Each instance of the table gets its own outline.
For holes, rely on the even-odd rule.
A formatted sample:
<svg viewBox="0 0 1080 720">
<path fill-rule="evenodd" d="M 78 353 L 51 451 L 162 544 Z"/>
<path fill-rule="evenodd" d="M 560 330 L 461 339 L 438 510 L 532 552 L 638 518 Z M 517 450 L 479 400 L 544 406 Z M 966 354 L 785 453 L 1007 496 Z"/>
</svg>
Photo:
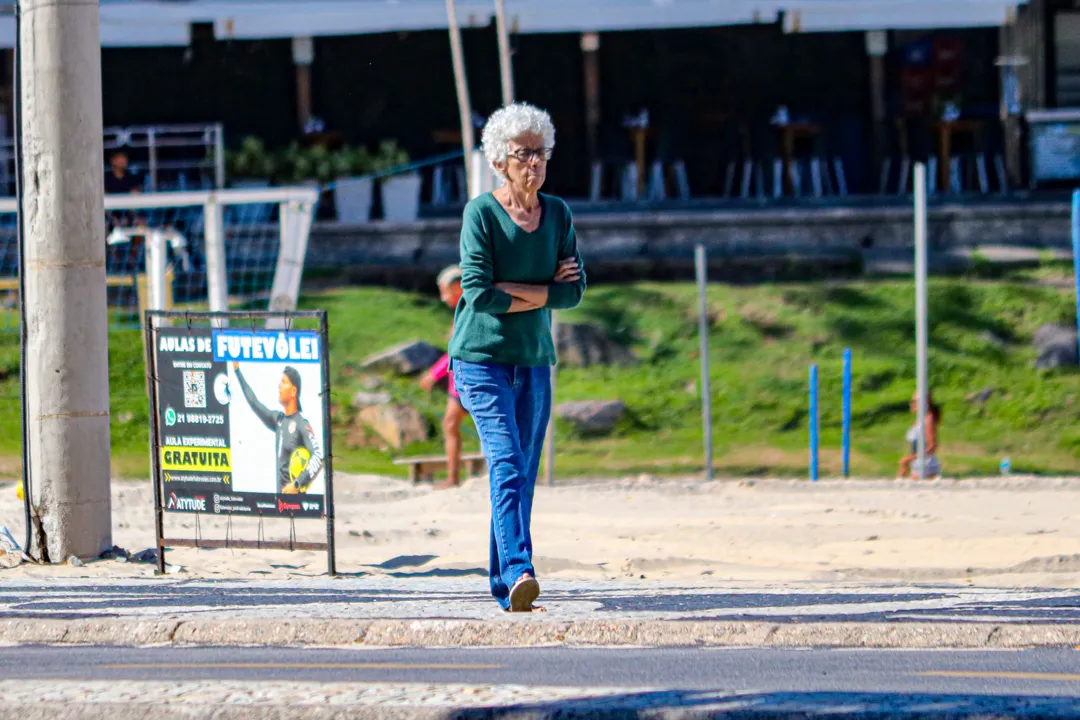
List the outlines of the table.
<svg viewBox="0 0 1080 720">
<path fill-rule="evenodd" d="M 637 167 L 638 177 L 638 196 L 639 198 L 644 196 L 646 184 L 646 147 L 647 137 L 650 133 L 651 129 L 648 127 L 633 126 L 627 128 L 630 134 L 634 146 L 635 158 L 635 163 Z"/>
<path fill-rule="evenodd" d="M 938 146 L 939 165 L 938 170 L 938 187 L 944 192 L 949 188 L 951 152 L 952 139 L 955 134 L 969 134 L 973 139 L 974 146 L 978 148 L 982 125 L 982 121 L 961 119 L 953 121 L 941 121 L 937 123 L 937 127 L 939 139 Z"/>
<path fill-rule="evenodd" d="M 794 159 L 796 142 L 800 139 L 815 138 L 821 134 L 821 126 L 815 123 L 803 122 L 796 122 L 777 126 L 781 143 L 781 154 L 783 162 L 783 186 L 786 192 L 794 195 L 794 188 L 792 184 L 790 168 Z"/>
</svg>

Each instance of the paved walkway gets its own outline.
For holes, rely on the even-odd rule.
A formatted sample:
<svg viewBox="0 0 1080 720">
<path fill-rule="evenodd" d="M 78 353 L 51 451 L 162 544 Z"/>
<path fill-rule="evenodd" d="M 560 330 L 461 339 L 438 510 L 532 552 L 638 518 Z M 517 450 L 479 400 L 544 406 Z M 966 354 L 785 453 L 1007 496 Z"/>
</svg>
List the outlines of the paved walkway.
<svg viewBox="0 0 1080 720">
<path fill-rule="evenodd" d="M 1028 590 L 941 586 L 844 585 L 807 583 L 757 589 L 717 584 L 545 581 L 542 599 L 549 620 L 665 620 L 864 623 L 1002 623 L 1011 624 L 1080 623 L 1080 589 Z M 0 619 L 58 618 L 63 619 L 117 618 L 160 619 L 341 619 L 358 620 L 436 618 L 491 620 L 505 617 L 485 591 L 484 579 L 325 579 L 274 581 L 229 581 L 157 579 L 104 581 L 78 580 L 4 580 L 0 574 Z"/>
</svg>

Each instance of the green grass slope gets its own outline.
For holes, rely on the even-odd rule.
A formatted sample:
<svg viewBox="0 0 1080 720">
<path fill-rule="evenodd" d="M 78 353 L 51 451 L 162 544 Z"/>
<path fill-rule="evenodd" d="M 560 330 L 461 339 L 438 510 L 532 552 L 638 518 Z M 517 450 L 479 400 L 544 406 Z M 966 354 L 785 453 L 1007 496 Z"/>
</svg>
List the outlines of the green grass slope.
<svg viewBox="0 0 1080 720">
<path fill-rule="evenodd" d="M 845 346 L 853 351 L 854 373 L 852 470 L 859 476 L 890 475 L 905 448 L 904 433 L 913 420 L 907 405 L 914 388 L 913 286 L 908 281 L 865 282 L 839 285 L 805 284 L 740 287 L 714 285 L 709 289 L 712 408 L 717 467 L 719 474 L 797 476 L 807 473 L 807 368 L 818 363 L 821 379 L 822 473 L 837 474 L 840 466 L 841 358 Z M 1011 456 L 1014 472 L 1077 473 L 1080 469 L 1076 370 L 1035 371 L 1030 336 L 1043 322 L 1074 322 L 1072 293 L 1023 282 L 950 279 L 930 282 L 930 381 L 937 400 L 944 406 L 940 453 L 948 475 L 995 473 L 1001 456 Z M 696 387 L 699 378 L 696 297 L 693 285 L 644 284 L 592 288 L 582 308 L 562 315 L 563 322 L 592 322 L 635 350 L 642 362 L 627 368 L 560 369 L 557 400 L 620 399 L 630 410 L 615 433 L 605 438 L 576 437 L 562 424 L 558 430 L 558 467 L 560 476 L 697 472 L 701 465 L 701 413 Z M 435 298 L 377 288 L 351 288 L 305 297 L 301 305 L 330 311 L 336 468 L 348 471 L 404 474 L 391 464 L 395 455 L 442 451 L 437 431 L 446 395 L 421 391 L 415 379 L 387 378 L 385 387 L 400 401 L 418 405 L 429 424 L 433 440 L 400 451 L 348 447 L 345 440 L 354 415 L 348 404 L 360 382 L 350 365 L 397 342 L 420 338 L 444 347 L 451 315 Z M 117 474 L 137 477 L 148 472 L 147 411 L 140 334 L 119 330 L 109 336 L 114 459 Z M 17 335 L 5 333 L 0 342 L 0 472 L 16 473 L 20 451 Z M 466 424 L 466 449 L 478 448 L 475 430 Z M 993 391 L 984 403 L 968 399 L 985 388 Z"/>
</svg>

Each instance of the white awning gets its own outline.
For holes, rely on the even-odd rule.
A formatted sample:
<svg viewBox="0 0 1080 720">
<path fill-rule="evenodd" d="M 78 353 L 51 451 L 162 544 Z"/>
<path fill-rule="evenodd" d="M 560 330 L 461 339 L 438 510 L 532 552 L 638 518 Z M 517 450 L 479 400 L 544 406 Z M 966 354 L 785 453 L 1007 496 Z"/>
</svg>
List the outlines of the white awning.
<svg viewBox="0 0 1080 720">
<path fill-rule="evenodd" d="M 1015 15 L 1017 5 L 1025 4 L 1027 0 L 786 0 L 783 5 L 785 11 L 784 24 L 786 32 L 825 32 L 870 30 L 996 27 L 1005 24 L 1010 15 Z"/>
<path fill-rule="evenodd" d="M 785 12 L 785 28 L 792 32 L 996 26 L 1003 23 L 1009 13 L 1026 0 L 506 0 L 509 23 L 517 34 L 704 27 L 775 22 L 780 12 Z M 186 0 L 101 0 L 101 33 L 103 46 L 182 46 L 189 43 L 191 23 L 213 22 L 217 38 L 248 39 L 367 34 L 400 31 L 447 29 L 445 0 Z M 457 0 L 459 21 L 463 27 L 488 26 L 493 14 L 493 0 Z M 0 16 L 0 47 L 13 46 L 14 20 Z"/>
</svg>

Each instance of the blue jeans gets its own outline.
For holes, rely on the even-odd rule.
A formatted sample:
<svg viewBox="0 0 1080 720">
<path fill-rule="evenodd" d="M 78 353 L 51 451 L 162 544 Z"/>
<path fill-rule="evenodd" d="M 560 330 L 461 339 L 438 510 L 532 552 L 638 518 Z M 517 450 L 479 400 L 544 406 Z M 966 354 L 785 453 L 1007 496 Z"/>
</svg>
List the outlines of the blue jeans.
<svg viewBox="0 0 1080 720">
<path fill-rule="evenodd" d="M 531 513 L 535 486 L 550 409 L 551 394 L 550 367 L 521 367 L 497 364 L 480 364 L 453 360 L 455 383 L 463 405 L 473 418 L 489 468 L 492 510 L 489 575 L 492 595 L 504 609 L 509 608 L 509 590 L 525 572 L 535 576 L 532 562 Z"/>
</svg>

